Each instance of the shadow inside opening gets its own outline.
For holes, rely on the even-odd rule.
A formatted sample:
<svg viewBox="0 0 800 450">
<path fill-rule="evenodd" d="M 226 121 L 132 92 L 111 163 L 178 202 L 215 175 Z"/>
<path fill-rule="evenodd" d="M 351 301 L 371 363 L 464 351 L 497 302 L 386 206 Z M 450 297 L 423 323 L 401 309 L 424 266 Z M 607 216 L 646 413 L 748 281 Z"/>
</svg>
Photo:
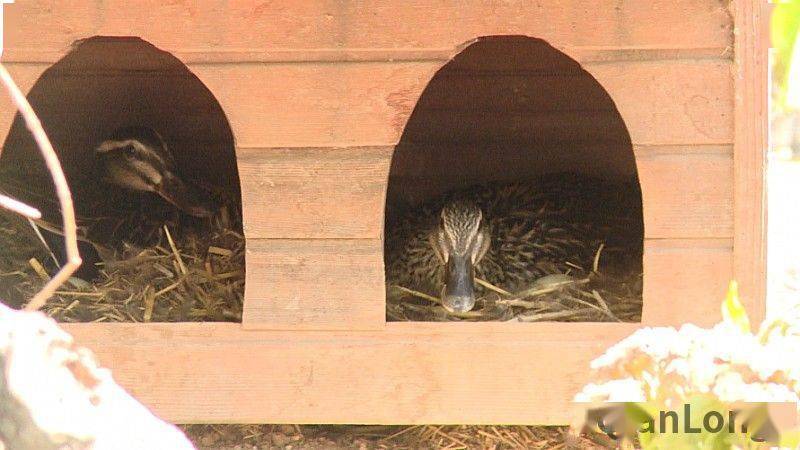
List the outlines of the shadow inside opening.
<svg viewBox="0 0 800 450">
<path fill-rule="evenodd" d="M 387 282 L 387 321 L 401 320 L 640 321 L 642 305 L 642 259 L 643 237 L 642 200 L 631 140 L 624 122 L 609 94 L 580 64 L 542 40 L 519 36 L 497 36 L 478 39 L 439 70 L 424 90 L 408 122 L 393 156 L 387 195 L 384 256 Z M 473 203 L 481 211 L 480 230 L 487 230 L 488 250 L 476 263 L 453 263 L 441 241 L 451 241 L 450 254 L 458 253 L 458 242 L 469 248 L 472 231 L 458 214 L 441 217 L 447 205 Z M 464 314 L 450 314 L 436 302 L 460 298 L 470 269 L 453 268 L 461 264 L 474 270 L 476 306 Z M 480 251 L 467 252 L 468 260 L 480 255 Z"/>
<path fill-rule="evenodd" d="M 76 43 L 72 51 L 45 71 L 27 96 L 55 148 L 72 191 L 78 220 L 83 267 L 44 309 L 59 321 L 240 321 L 244 281 L 244 239 L 242 233 L 241 197 L 232 130 L 220 105 L 208 88 L 177 58 L 138 38 L 94 37 Z M 44 239 L 42 243 L 30 225 L 11 216 L 1 215 L 3 247 L 9 249 L 0 260 L 0 270 L 17 274 L 0 279 L 0 298 L 15 306 L 22 304 L 63 261 L 63 240 L 58 233 L 62 222 L 51 179 L 22 120 L 17 114 L 4 144 L 0 168 L 0 189 L 41 209 L 44 217 L 37 227 Z M 103 142 L 114 142 L 113 151 L 102 153 L 98 150 Z M 150 136 L 152 145 L 120 145 L 132 139 L 142 143 Z M 163 147 L 149 130 L 163 140 Z"/>
</svg>

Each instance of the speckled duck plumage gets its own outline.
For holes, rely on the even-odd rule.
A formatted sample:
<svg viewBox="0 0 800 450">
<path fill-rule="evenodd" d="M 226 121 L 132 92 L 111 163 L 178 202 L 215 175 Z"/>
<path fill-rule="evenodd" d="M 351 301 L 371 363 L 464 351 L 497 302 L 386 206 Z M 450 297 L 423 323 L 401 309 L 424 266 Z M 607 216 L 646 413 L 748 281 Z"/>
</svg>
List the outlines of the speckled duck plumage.
<svg viewBox="0 0 800 450">
<path fill-rule="evenodd" d="M 600 245 L 623 247 L 623 253 L 641 252 L 641 239 L 636 243 L 635 236 L 641 237 L 641 206 L 630 200 L 639 196 L 637 183 L 611 183 L 579 175 L 557 174 L 527 182 L 497 183 L 475 186 L 448 194 L 408 211 L 387 223 L 386 262 L 387 286 L 398 285 L 438 296 L 443 286 L 444 268 L 430 243 L 430 235 L 438 226 L 443 206 L 456 202 L 474 202 L 483 212 L 483 222 L 491 237 L 489 249 L 475 267 L 475 275 L 497 286 L 510 291 L 527 288 L 538 278 L 549 274 L 587 272 L 591 270 L 594 257 Z"/>
</svg>

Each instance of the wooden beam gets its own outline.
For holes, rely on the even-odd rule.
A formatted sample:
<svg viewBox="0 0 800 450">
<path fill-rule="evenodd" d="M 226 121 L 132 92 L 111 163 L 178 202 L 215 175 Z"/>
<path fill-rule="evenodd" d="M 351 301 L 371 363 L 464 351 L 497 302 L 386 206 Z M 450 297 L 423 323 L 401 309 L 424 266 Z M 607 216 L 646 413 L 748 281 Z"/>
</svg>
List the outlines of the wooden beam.
<svg viewBox="0 0 800 450">
<path fill-rule="evenodd" d="M 379 147 L 238 149 L 237 154 L 241 183 L 245 232 L 248 238 L 364 238 L 381 239 L 384 219 L 383 213 L 389 168 L 393 150 L 392 145 Z"/>
<path fill-rule="evenodd" d="M 246 329 L 317 330 L 377 330 L 385 327 L 383 248 L 381 240 L 301 239 L 250 239 L 247 245 L 247 277 L 243 323 Z M 708 326 L 719 321 L 719 306 L 732 275 L 732 240 L 728 239 L 647 239 L 644 244 L 644 324 L 677 325 L 687 322 Z"/>
<path fill-rule="evenodd" d="M 83 0 L 70 2 L 69 8 L 55 9 L 46 0 L 31 0 L 10 5 L 6 10 L 5 46 L 9 56 L 18 50 L 34 49 L 64 51 L 77 40 L 98 35 L 139 36 L 170 52 L 192 51 L 209 52 L 224 50 L 254 51 L 336 49 L 452 49 L 479 36 L 502 35 L 527 35 L 565 46 L 621 47 L 642 49 L 663 48 L 725 48 L 732 43 L 732 24 L 725 5 L 715 0 L 664 0 L 620 2 L 613 0 L 601 0 L 588 4 L 581 0 L 543 0 L 531 5 L 491 3 L 478 0 L 440 2 L 435 0 L 416 0 L 400 3 L 389 0 L 338 4 L 318 0 L 300 2 L 285 0 L 264 4 L 245 2 L 187 5 L 148 0 L 134 8 L 120 0 L 95 1 Z M 153 27 L 156 22 L 171 24 L 167 27 Z"/>
<path fill-rule="evenodd" d="M 330 63 L 190 66 L 190 70 L 197 75 L 218 99 L 230 122 L 239 147 L 311 147 L 393 145 L 397 143 L 421 93 L 443 61 L 411 62 L 362 62 L 339 64 Z M 634 143 L 640 145 L 691 144 L 727 144 L 733 141 L 733 94 L 729 60 L 659 60 L 647 61 L 589 63 L 584 66 L 608 92 L 619 110 Z M 530 117 L 520 116 L 514 121 L 496 121 L 495 115 L 463 108 L 458 111 L 442 111 L 440 135 L 447 137 L 446 119 L 450 118 L 460 125 L 473 123 L 481 126 L 481 140 L 501 140 L 509 137 L 509 129 L 521 120 L 531 125 L 530 136 L 560 136 L 565 125 L 574 120 L 581 126 L 572 125 L 587 140 L 603 140 L 604 122 L 596 120 L 597 114 L 545 114 L 532 112 Z M 23 87 L 29 88 L 47 66 L 39 64 L 12 64 L 10 68 L 15 77 L 24 80 Z M 64 76 L 63 92 L 76 89 L 98 74 L 76 72 Z M 135 78 L 160 76 L 156 71 L 107 73 L 103 76 L 131 82 Z M 9 129 L 14 112 L 4 108 L 0 113 L 0 131 Z M 76 120 L 69 114 L 82 115 L 81 107 L 77 104 L 59 120 L 68 122 Z"/>
<path fill-rule="evenodd" d="M 735 20 L 736 33 L 735 52 L 735 119 L 734 194 L 735 198 L 734 221 L 734 275 L 740 285 L 740 294 L 751 307 L 748 311 L 753 322 L 758 323 L 766 316 L 766 160 L 768 125 L 768 29 L 765 24 L 769 17 L 765 14 L 767 0 L 737 0 L 731 3 Z"/>
<path fill-rule="evenodd" d="M 238 324 L 182 323 L 178 324 L 64 324 L 65 329 L 76 337 L 77 342 L 94 350 L 103 365 L 112 369 L 116 381 L 161 417 L 174 422 L 183 423 L 474 424 L 567 424 L 571 418 L 571 397 L 588 381 L 589 362 L 638 327 L 634 324 L 576 323 L 513 324 L 509 323 L 389 323 L 385 330 L 370 332 L 243 331 Z"/>
<path fill-rule="evenodd" d="M 685 323 L 691 323 L 701 326 L 710 326 L 717 323 L 721 320 L 720 306 L 727 290 L 727 286 L 733 275 L 732 265 L 733 255 L 731 239 L 697 239 L 667 240 L 655 239 L 645 241 L 643 262 L 644 270 L 644 286 L 643 323 L 656 326 L 679 326 Z M 749 309 L 757 305 L 746 304 Z"/>
<path fill-rule="evenodd" d="M 383 261 L 383 245 L 381 239 L 364 239 L 352 240 L 338 239 L 310 240 L 248 239 L 246 253 L 246 276 L 243 324 L 248 328 L 295 330 L 312 329 L 344 329 L 348 330 L 381 329 L 385 323 L 385 291 Z"/>
<path fill-rule="evenodd" d="M 382 239 L 386 185 L 393 147 L 347 147 L 343 148 L 290 148 L 238 149 L 238 158 L 244 209 L 245 230 L 248 238 L 307 239 L 334 238 Z M 733 235 L 732 151 L 730 146 L 685 146 L 637 146 L 635 151 L 644 203 L 645 237 L 650 238 L 727 238 Z M 448 180 L 462 183 L 465 176 L 474 184 L 492 180 L 515 180 L 529 178 L 553 170 L 577 170 L 604 167 L 610 172 L 614 166 L 603 166 L 607 155 L 602 145 L 587 145 L 549 151 L 540 148 L 499 150 L 476 147 L 450 147 L 420 148 L 418 159 L 429 162 L 426 166 L 442 169 L 423 183 L 412 177 L 405 181 L 410 189 L 436 189 L 422 195 L 435 195 L 455 187 L 445 184 Z M 448 162 L 458 158 L 459 167 L 470 167 L 473 173 L 447 177 Z"/>
<path fill-rule="evenodd" d="M 645 233 L 646 238 L 730 238 L 733 234 L 733 159 L 731 153 L 690 154 L 673 154 L 639 152 L 636 159 L 643 198 Z"/>
</svg>

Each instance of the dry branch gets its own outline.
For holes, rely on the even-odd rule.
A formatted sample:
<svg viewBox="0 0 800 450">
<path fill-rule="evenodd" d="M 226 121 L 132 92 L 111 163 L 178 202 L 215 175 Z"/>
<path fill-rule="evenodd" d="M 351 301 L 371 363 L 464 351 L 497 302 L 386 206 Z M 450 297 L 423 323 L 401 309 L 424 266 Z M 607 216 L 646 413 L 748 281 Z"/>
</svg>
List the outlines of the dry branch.
<svg viewBox="0 0 800 450">
<path fill-rule="evenodd" d="M 8 91 L 14 104 L 17 108 L 37 144 L 48 169 L 53 179 L 62 214 L 66 252 L 66 263 L 52 279 L 30 300 L 25 309 L 30 310 L 37 310 L 43 306 L 61 284 L 68 280 L 82 262 L 79 254 L 77 242 L 77 227 L 71 194 L 64 174 L 56 154 L 39 120 L 25 96 L 17 86 L 4 66 L 0 63 L 0 79 Z"/>
</svg>

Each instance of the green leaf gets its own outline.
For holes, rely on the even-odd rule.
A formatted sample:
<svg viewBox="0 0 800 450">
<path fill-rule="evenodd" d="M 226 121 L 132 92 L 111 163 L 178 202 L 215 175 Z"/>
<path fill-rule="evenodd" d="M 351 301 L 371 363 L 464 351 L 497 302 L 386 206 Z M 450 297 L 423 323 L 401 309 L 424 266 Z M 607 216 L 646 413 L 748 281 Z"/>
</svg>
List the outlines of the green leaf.
<svg viewBox="0 0 800 450">
<path fill-rule="evenodd" d="M 793 431 L 783 432 L 781 433 L 780 448 L 796 448 L 800 447 L 800 431 L 794 430 Z"/>
<path fill-rule="evenodd" d="M 744 333 L 750 333 L 750 323 L 745 309 L 739 299 L 738 288 L 738 284 L 735 280 L 730 282 L 726 298 L 722 305 L 722 313 L 723 321 L 733 325 Z"/>
<path fill-rule="evenodd" d="M 770 19 L 770 29 L 771 45 L 774 49 L 775 65 L 773 72 L 774 79 L 777 84 L 776 95 L 777 107 L 782 109 L 788 107 L 786 100 L 790 82 L 789 74 L 792 65 L 800 62 L 793 62 L 793 51 L 800 27 L 800 0 L 787 0 L 776 4 L 773 9 L 772 15 Z"/>
<path fill-rule="evenodd" d="M 775 50 L 780 58 L 787 58 L 791 55 L 794 44 L 797 31 L 800 26 L 800 1 L 795 0 L 793 1 L 778 3 L 774 6 L 772 15 L 770 21 L 770 29 L 771 45 Z"/>
</svg>

